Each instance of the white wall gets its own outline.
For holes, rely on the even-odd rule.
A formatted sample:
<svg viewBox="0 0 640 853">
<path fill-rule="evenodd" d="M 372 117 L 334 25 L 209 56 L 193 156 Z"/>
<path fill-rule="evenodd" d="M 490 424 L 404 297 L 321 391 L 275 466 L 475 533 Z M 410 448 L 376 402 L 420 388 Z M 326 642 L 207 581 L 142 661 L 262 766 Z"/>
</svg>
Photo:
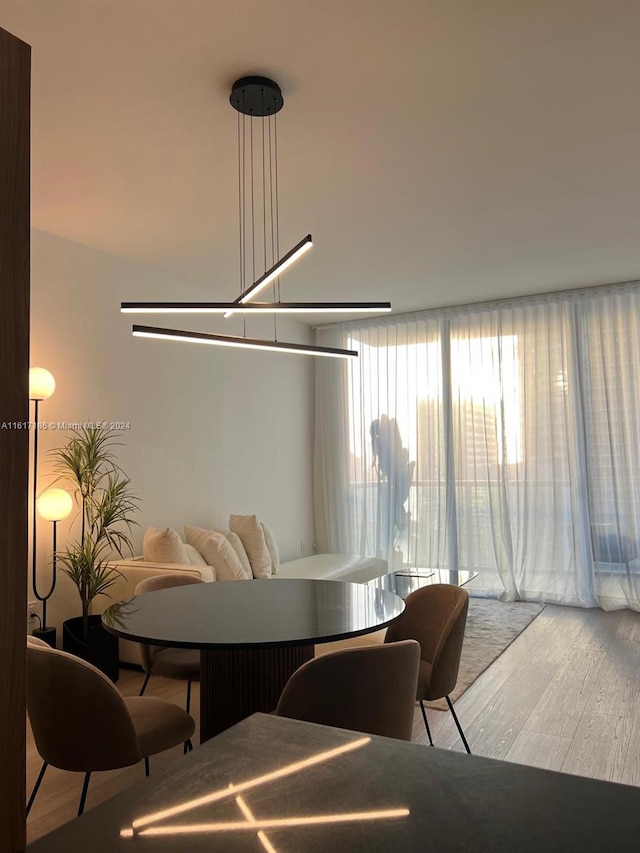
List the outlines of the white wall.
<svg viewBox="0 0 640 853">
<path fill-rule="evenodd" d="M 134 538 L 138 554 L 146 526 L 171 526 L 181 531 L 185 523 L 206 527 L 227 526 L 229 512 L 257 513 L 273 530 L 285 560 L 301 556 L 301 540 L 310 554 L 314 540 L 312 506 L 313 364 L 312 357 L 208 347 L 131 337 L 131 322 L 241 334 L 242 318 L 209 319 L 121 315 L 118 304 L 124 300 L 213 300 L 230 296 L 208 292 L 141 266 L 96 251 L 40 231 L 32 231 L 31 365 L 49 368 L 56 379 L 56 391 L 48 401 L 40 403 L 40 422 L 125 421 L 131 428 L 120 432 L 124 446 L 118 450 L 118 458 L 142 502 Z M 39 492 L 51 483 L 51 464 L 46 449 L 62 445 L 69 432 L 49 430 L 39 432 Z M 79 600 L 67 577 L 63 577 L 49 608 L 55 622 L 79 613 Z M 40 572 L 46 574 L 51 555 L 51 525 L 39 519 L 37 553 Z M 305 324 L 279 319 L 278 338 L 311 343 L 312 333 Z M 248 335 L 273 337 L 273 318 L 248 320 Z M 59 523 L 59 547 L 64 544 L 69 525 L 67 521 Z"/>
</svg>

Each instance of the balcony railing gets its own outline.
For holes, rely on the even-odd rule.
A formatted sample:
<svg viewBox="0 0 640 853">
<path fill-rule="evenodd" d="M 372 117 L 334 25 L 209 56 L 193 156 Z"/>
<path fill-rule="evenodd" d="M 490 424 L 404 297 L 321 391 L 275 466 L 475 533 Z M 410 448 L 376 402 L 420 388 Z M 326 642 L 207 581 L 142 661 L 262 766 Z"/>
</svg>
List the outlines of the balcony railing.
<svg viewBox="0 0 640 853">
<path fill-rule="evenodd" d="M 577 561 L 584 564 L 584 558 L 577 555 L 579 549 L 580 525 L 575 523 L 570 484 L 539 480 L 535 485 L 510 484 L 505 488 L 497 481 L 480 483 L 470 480 L 456 480 L 457 552 L 458 566 L 450 565 L 449 531 L 446 518 L 447 486 L 443 480 L 420 480 L 411 484 L 409 498 L 405 505 L 410 514 L 406 528 L 400 530 L 395 523 L 394 497 L 386 483 L 354 482 L 350 484 L 350 498 L 355 540 L 366 553 L 407 565 L 468 570 L 497 570 L 499 559 L 507 559 L 509 548 L 516 566 L 525 561 L 540 571 L 575 572 Z M 622 573 L 640 575 L 640 521 L 629 514 L 616 520 L 611 513 L 591 520 L 589 550 L 592 570 L 600 574 Z M 503 522 L 505 505 L 511 520 L 506 528 Z"/>
</svg>

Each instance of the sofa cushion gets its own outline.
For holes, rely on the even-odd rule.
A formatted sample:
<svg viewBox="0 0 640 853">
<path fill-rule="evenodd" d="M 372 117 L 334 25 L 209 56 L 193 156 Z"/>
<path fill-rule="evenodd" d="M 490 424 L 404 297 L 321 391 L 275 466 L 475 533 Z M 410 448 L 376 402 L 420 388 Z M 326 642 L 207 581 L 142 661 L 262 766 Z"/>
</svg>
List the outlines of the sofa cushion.
<svg viewBox="0 0 640 853">
<path fill-rule="evenodd" d="M 272 568 L 272 574 L 276 574 L 279 569 L 280 561 L 279 550 L 274 536 L 269 528 L 264 523 L 260 523 L 264 532 L 266 545 L 271 558 Z"/>
<path fill-rule="evenodd" d="M 246 580 L 250 578 L 245 572 L 237 555 L 230 543 L 223 534 L 191 526 L 185 526 L 185 537 L 188 543 L 195 547 L 210 566 L 214 567 L 217 581 L 238 580 Z"/>
<path fill-rule="evenodd" d="M 189 558 L 179 534 L 173 528 L 165 528 L 159 529 L 151 527 L 145 531 L 143 543 L 143 559 L 148 562 L 190 564 Z"/>
<path fill-rule="evenodd" d="M 238 535 L 247 553 L 254 578 L 266 578 L 271 577 L 271 556 L 267 547 L 264 531 L 257 519 L 256 515 L 241 515 L 231 514 L 229 521 L 230 530 Z"/>
<path fill-rule="evenodd" d="M 236 533 L 230 531 L 223 533 L 233 548 L 237 555 L 248 578 L 249 577 L 253 577 L 250 562 L 246 551 L 239 537 Z"/>
<path fill-rule="evenodd" d="M 206 561 L 197 549 L 192 545 L 188 543 L 184 545 L 189 561 L 189 565 L 199 567 L 208 565 Z"/>
</svg>

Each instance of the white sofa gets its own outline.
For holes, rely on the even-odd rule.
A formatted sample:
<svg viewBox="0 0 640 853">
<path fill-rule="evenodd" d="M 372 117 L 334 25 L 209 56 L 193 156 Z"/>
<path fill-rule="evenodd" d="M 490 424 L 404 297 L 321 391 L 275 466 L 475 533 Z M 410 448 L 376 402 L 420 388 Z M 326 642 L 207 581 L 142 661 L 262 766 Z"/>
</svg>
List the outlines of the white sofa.
<svg viewBox="0 0 640 853">
<path fill-rule="evenodd" d="M 334 580 L 357 583 L 365 583 L 380 577 L 387 573 L 388 566 L 386 561 L 378 558 L 338 554 L 318 554 L 313 556 L 302 558 L 281 564 L 273 579 L 292 578 L 302 578 Z"/>
<path fill-rule="evenodd" d="M 280 564 L 277 574 L 272 575 L 272 582 L 287 578 L 320 579 L 359 583 L 365 583 L 385 575 L 388 570 L 386 561 L 376 558 L 337 554 L 320 554 L 298 559 Z M 201 566 L 176 563 L 162 563 L 145 561 L 140 557 L 134 559 L 115 561 L 111 564 L 120 572 L 109 592 L 109 597 L 101 596 L 97 601 L 100 612 L 114 602 L 128 599 L 134 595 L 136 585 L 144 579 L 167 573 L 185 572 L 206 582 L 215 581 L 215 571 L 209 566 Z M 120 640 L 120 659 L 123 663 L 140 664 L 140 653 L 138 644 Z"/>
</svg>

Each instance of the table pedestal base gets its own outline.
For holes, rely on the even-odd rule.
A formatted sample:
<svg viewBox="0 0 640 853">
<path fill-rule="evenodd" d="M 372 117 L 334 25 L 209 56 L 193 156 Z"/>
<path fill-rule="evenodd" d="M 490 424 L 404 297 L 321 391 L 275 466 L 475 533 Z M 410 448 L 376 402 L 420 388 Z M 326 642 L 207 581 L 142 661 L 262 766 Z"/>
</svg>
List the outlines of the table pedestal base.
<svg viewBox="0 0 640 853">
<path fill-rule="evenodd" d="M 296 669 L 314 656 L 314 645 L 269 648 L 201 650 L 200 727 L 200 739 L 201 743 L 256 712 L 268 713 L 274 710 L 285 684 Z"/>
</svg>

